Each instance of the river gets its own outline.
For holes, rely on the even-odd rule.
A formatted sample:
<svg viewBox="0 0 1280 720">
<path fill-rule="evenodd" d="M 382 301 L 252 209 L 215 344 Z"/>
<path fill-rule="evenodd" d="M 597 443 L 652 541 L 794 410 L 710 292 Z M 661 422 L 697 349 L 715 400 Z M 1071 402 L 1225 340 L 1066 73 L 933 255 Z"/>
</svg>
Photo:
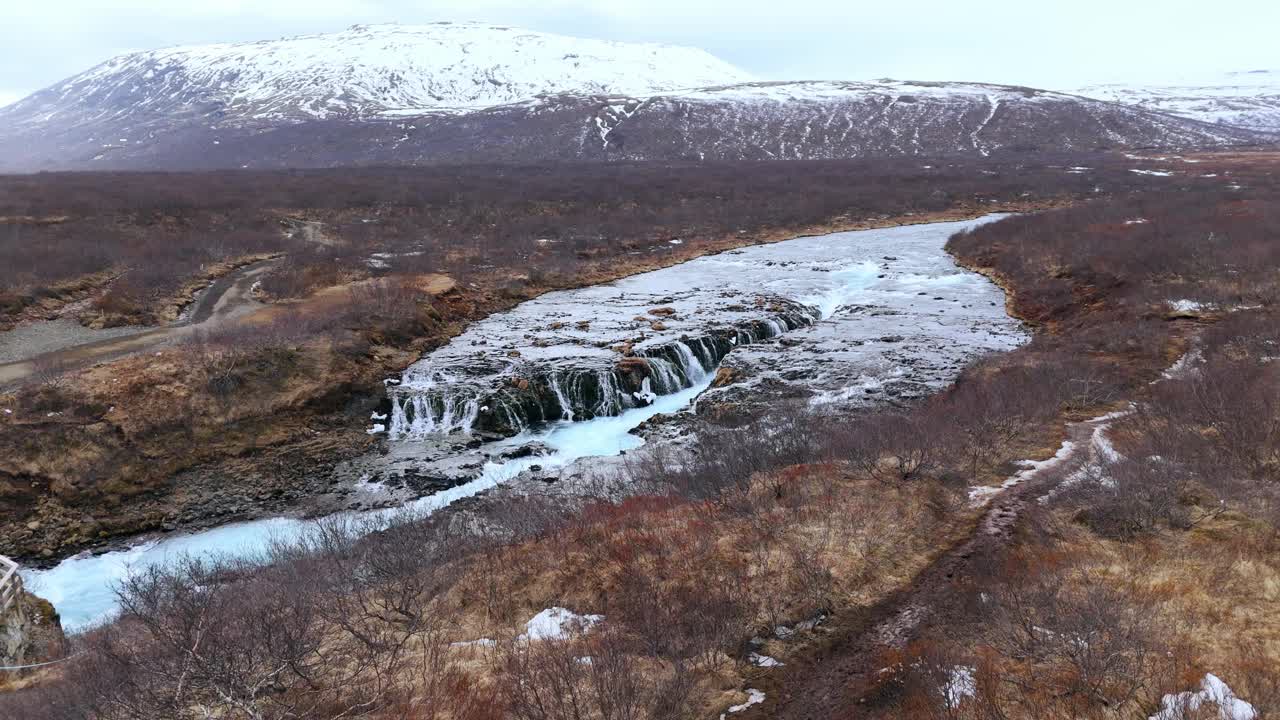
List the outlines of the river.
<svg viewBox="0 0 1280 720">
<path fill-rule="evenodd" d="M 986 279 L 957 267 L 943 249 L 951 234 L 998 218 L 983 219 L 806 237 L 722 253 L 604 285 L 548 294 L 481 321 L 389 382 L 390 417 L 374 417 L 369 431 L 388 434 L 392 451 L 385 467 L 445 468 L 456 476 L 451 488 L 392 507 L 364 513 L 432 512 L 535 471 L 543 476 L 585 473 L 584 459 L 616 456 L 646 443 L 634 430 L 656 415 L 685 412 L 711 387 L 717 369 L 726 362 L 743 372 L 743 383 L 710 394 L 736 391 L 758 397 L 787 388 L 807 394 L 813 405 L 882 403 L 885 388 L 906 387 L 915 396 L 945 385 L 975 356 L 1009 349 L 1026 340 L 1021 326 L 1005 315 L 1003 294 Z M 274 539 L 295 538 L 311 525 L 306 519 L 277 517 L 143 539 L 127 549 L 70 557 L 51 569 L 24 571 L 27 588 L 54 604 L 67 631 L 79 631 L 110 618 L 117 608 L 114 585 L 130 573 L 190 554 L 217 553 L 252 558 Z M 524 447 L 537 449 L 526 456 L 509 451 Z"/>
</svg>

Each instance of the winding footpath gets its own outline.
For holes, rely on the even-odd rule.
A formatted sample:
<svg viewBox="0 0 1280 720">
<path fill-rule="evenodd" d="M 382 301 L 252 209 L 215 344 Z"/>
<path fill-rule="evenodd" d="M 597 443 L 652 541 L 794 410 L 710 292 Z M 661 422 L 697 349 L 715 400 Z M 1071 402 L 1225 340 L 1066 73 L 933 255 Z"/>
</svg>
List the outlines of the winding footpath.
<svg viewBox="0 0 1280 720">
<path fill-rule="evenodd" d="M 794 660 L 788 660 L 782 670 L 752 681 L 755 687 L 765 688 L 765 701 L 738 716 L 740 720 L 769 719 L 811 720 L 820 717 L 858 717 L 878 686 L 883 667 L 881 650 L 900 650 L 930 626 L 946 625 L 963 610 L 954 601 L 959 588 L 1011 542 L 1017 523 L 1029 505 L 1059 488 L 1078 470 L 1106 459 L 1111 446 L 1101 437 L 1117 414 L 1107 414 L 1068 425 L 1068 435 L 1058 453 L 1046 461 L 1029 462 L 1029 468 L 1014 476 L 995 495 L 979 498 L 990 501 L 972 536 L 957 544 L 921 572 L 911 585 L 844 623 L 834 636 L 813 651 L 806 651 Z"/>
<path fill-rule="evenodd" d="M 736 717 L 740 720 L 763 718 L 783 719 L 842 718 L 861 717 L 884 672 L 881 649 L 902 649 L 928 626 L 946 626 L 965 610 L 956 605 L 957 589 L 1009 544 L 1020 518 L 1030 504 L 1060 488 L 1078 469 L 1104 461 L 1111 451 L 1103 436 L 1109 424 L 1122 413 L 1112 413 L 1067 425 L 1067 439 L 1053 458 L 1035 463 L 1009 480 L 999 492 L 979 499 L 990 501 L 973 534 L 932 562 L 909 586 L 852 618 L 843 620 L 834 636 L 769 675 L 752 681 L 754 685 L 765 689 L 766 700 Z"/>
<path fill-rule="evenodd" d="M 1119 457 L 1105 434 L 1114 421 L 1133 412 L 1130 407 L 1067 425 L 1066 438 L 1055 456 L 1042 461 L 1024 461 L 1026 468 L 997 488 L 971 490 L 971 501 L 987 506 L 973 534 L 935 559 L 910 585 L 858 614 L 832 622 L 835 632 L 790 659 L 783 668 L 752 679 L 754 687 L 765 688 L 766 700 L 740 715 L 735 720 L 776 719 L 863 718 L 873 706 L 883 671 L 882 650 L 903 648 L 929 627 L 959 625 L 966 610 L 956 602 L 961 587 L 971 578 L 978 578 L 988 560 L 994 559 L 1010 545 L 1020 519 L 1032 502 L 1043 502 L 1077 481 L 1081 474 L 1114 461 Z M 1199 353 L 1191 349 L 1152 384 L 1193 374 Z"/>
</svg>

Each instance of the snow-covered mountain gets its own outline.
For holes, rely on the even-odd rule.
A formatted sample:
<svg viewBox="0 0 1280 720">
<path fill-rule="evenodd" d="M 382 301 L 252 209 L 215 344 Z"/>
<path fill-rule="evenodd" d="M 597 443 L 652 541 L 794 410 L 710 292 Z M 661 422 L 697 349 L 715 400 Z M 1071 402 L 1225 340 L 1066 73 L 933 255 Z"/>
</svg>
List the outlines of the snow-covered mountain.
<svg viewBox="0 0 1280 720">
<path fill-rule="evenodd" d="M 583 40 L 489 25 L 358 26 L 343 32 L 265 42 L 170 49 L 121 56 L 0 110 L 0 170 L 290 167 L 490 161 L 835 158 L 898 155 L 982 154 L 1011 151 L 1153 147 L 1184 148 L 1246 144 L 1260 140 L 1257 133 L 1075 96 L 1026 88 L 970 83 L 901 82 L 754 82 L 747 74 L 702 51 L 678 47 Z"/>
<path fill-rule="evenodd" d="M 1199 81 L 1167 85 L 1126 85 L 1120 84 L 1096 85 L 1074 90 L 1079 95 L 1117 102 L 1203 121 L 1263 131 L 1280 133 L 1280 70 L 1257 70 L 1244 72 L 1235 72 Z"/>
<path fill-rule="evenodd" d="M 597 115 L 603 148 L 639 160 L 651 154 L 762 159 L 801 159 L 885 155 L 989 154 L 1007 150 L 1092 149 L 1127 147 L 1179 147 L 1239 143 L 1240 133 L 1103 102 L 1030 88 L 977 83 L 881 80 L 872 82 L 827 82 L 753 83 L 665 94 L 625 104 L 612 103 Z"/>
<path fill-rule="evenodd" d="M 699 49 L 653 44 L 635 44 L 589 40 L 476 23 L 439 23 L 419 26 L 382 25 L 355 26 L 341 32 L 257 42 L 172 48 L 120 56 L 25 99 L 5 113 L 26 122 L 42 123 L 67 119 L 186 114 L 212 115 L 225 120 L 258 121 L 300 120 L 468 110 L 516 102 L 545 94 L 600 93 L 652 94 L 686 88 L 752 80 L 751 76 Z"/>
</svg>

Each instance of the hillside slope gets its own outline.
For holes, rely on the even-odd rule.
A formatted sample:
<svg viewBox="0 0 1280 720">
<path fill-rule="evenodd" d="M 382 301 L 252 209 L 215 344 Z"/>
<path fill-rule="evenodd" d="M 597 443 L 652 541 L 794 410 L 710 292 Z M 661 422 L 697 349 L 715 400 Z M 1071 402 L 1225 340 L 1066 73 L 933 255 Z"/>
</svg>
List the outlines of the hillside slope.
<svg viewBox="0 0 1280 720">
<path fill-rule="evenodd" d="M 1166 147 L 1230 144 L 1249 140 L 1247 133 L 1202 125 L 1112 104 L 1029 88 L 976 83 L 917 82 L 884 80 L 872 82 L 755 83 L 663 95 L 640 101 L 633 109 L 613 103 L 598 113 L 601 150 L 636 159 L 671 156 L 762 159 L 821 158 L 896 155 L 986 154 L 1012 150 L 1070 150 L 1149 146 Z"/>
<path fill-rule="evenodd" d="M 1011 151 L 1223 147 L 1267 140 L 1255 131 L 1200 122 L 1113 103 L 1028 88 L 972 83 L 904 82 L 762 82 L 700 50 L 666 46 L 601 42 L 474 24 L 426 26 L 357 26 L 344 32 L 266 42 L 160 50 L 119 57 L 0 111 L 0 171 L 320 167 L 372 164 L 707 159 L 819 159 L 893 156 L 982 155 Z"/>
</svg>

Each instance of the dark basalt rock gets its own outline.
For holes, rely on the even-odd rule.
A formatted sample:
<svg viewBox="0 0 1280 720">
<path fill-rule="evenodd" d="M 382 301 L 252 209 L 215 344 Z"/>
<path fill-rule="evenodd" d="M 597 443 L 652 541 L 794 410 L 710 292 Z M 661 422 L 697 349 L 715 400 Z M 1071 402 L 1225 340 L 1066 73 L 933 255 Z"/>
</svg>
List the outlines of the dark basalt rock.
<svg viewBox="0 0 1280 720">
<path fill-rule="evenodd" d="M 543 455 L 550 454 L 551 449 L 539 443 L 532 443 L 534 444 L 525 445 L 518 448 L 501 454 L 501 458 L 507 460 L 529 457 L 536 455 Z"/>
</svg>

